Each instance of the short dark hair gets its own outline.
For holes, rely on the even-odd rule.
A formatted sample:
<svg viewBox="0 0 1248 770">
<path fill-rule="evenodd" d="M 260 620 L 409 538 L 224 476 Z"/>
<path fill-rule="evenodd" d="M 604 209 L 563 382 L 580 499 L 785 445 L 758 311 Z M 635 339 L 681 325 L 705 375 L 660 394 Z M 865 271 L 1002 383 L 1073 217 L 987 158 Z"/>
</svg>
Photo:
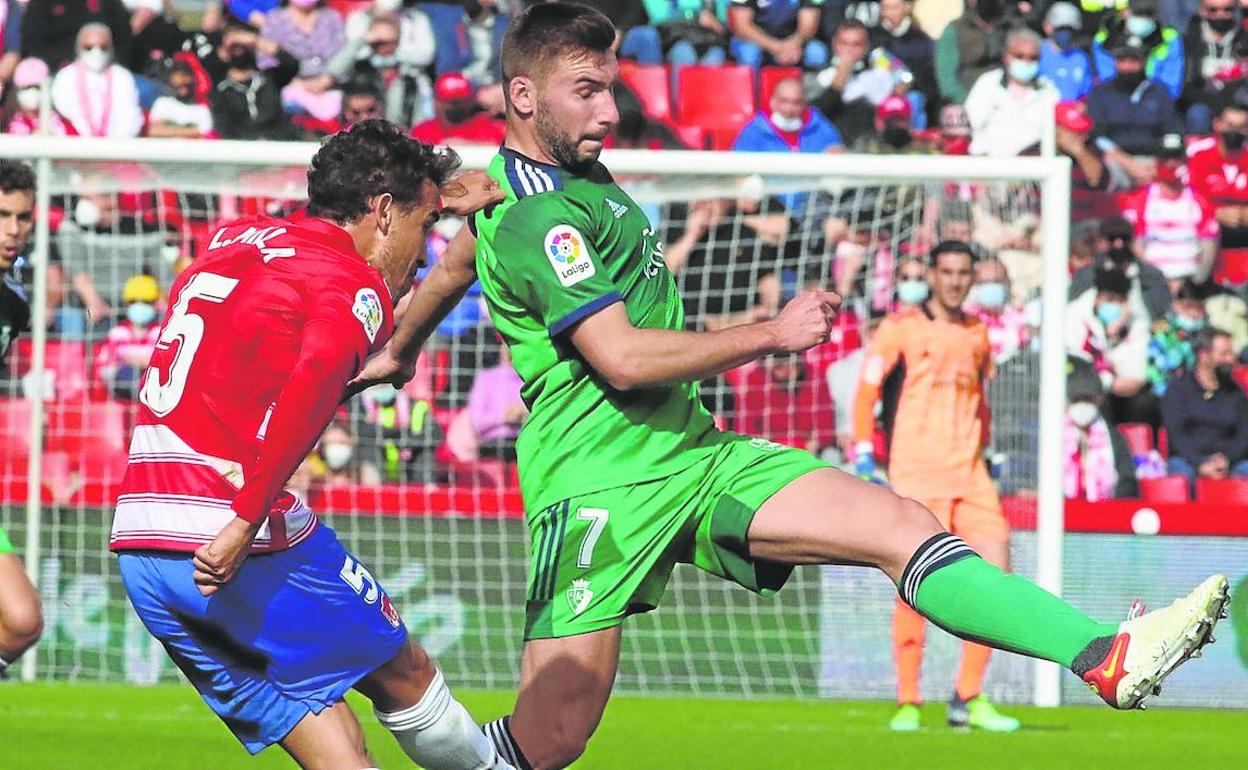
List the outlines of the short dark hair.
<svg viewBox="0 0 1248 770">
<path fill-rule="evenodd" d="M 1228 332 L 1219 328 L 1210 326 L 1200 329 L 1191 337 L 1190 342 L 1194 354 L 1197 354 L 1209 351 L 1214 341 L 1219 338 L 1226 338 L 1230 339 L 1233 336 Z"/>
<path fill-rule="evenodd" d="M 870 30 L 864 22 L 855 18 L 852 18 L 843 20 L 834 33 L 833 37 L 843 31 L 848 31 L 859 30 L 869 36 Z"/>
<path fill-rule="evenodd" d="M 1173 298 L 1175 300 L 1192 300 L 1204 302 L 1205 297 L 1205 290 L 1190 277 L 1182 280 Z"/>
<path fill-rule="evenodd" d="M 350 80 L 342 87 L 342 96 L 344 103 L 348 98 L 356 96 L 372 96 L 382 101 L 382 92 L 378 85 L 374 80 L 369 78 L 358 77 Z"/>
<path fill-rule="evenodd" d="M 1116 267 L 1104 267 L 1097 271 L 1094 278 L 1094 286 L 1097 292 L 1104 292 L 1117 295 L 1126 296 L 1130 293 L 1131 281 L 1123 270 Z"/>
<path fill-rule="evenodd" d="M 943 240 L 930 250 L 928 261 L 928 266 L 934 266 L 937 264 L 939 257 L 945 254 L 966 254 L 970 259 L 973 266 L 977 260 L 976 255 L 972 247 L 968 243 L 958 240 Z"/>
<path fill-rule="evenodd" d="M 31 167 L 24 162 L 7 159 L 0 159 L 0 193 L 27 192 L 33 195 L 35 191 L 36 183 L 35 175 Z"/>
<path fill-rule="evenodd" d="M 369 211 L 369 198 L 389 192 L 400 209 L 410 209 L 419 203 L 426 180 L 442 187 L 461 160 L 450 149 L 438 149 L 412 138 L 399 126 L 381 119 L 369 119 L 361 122 L 328 138 L 313 158 L 308 173 L 308 214 L 342 224 L 357 221 Z"/>
<path fill-rule="evenodd" d="M 170 77 L 175 74 L 181 74 L 189 76 L 194 79 L 196 75 L 195 69 L 186 61 L 181 59 L 175 59 L 170 66 L 168 73 Z"/>
<path fill-rule="evenodd" d="M 579 3 L 561 2 L 550 2 L 530 6 L 508 26 L 501 45 L 500 62 L 505 93 L 511 80 L 522 75 L 542 80 L 557 58 L 582 51 L 605 52 L 612 48 L 616 34 L 615 27 L 606 15 L 594 8 Z"/>
</svg>

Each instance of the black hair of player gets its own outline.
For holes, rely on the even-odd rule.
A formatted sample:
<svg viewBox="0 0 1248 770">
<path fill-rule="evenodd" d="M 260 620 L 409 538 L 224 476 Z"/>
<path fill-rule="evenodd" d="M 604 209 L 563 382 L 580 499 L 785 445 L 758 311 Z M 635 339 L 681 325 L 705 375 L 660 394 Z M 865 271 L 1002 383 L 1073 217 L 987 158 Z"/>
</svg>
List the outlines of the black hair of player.
<svg viewBox="0 0 1248 770">
<path fill-rule="evenodd" d="M 412 138 L 398 125 L 382 119 L 369 119 L 327 138 L 313 158 L 308 173 L 308 215 L 343 224 L 355 222 L 368 213 L 371 199 L 383 193 L 389 193 L 401 210 L 408 211 L 420 203 L 427 180 L 441 187 L 461 162 L 453 150 L 434 147 Z"/>
<path fill-rule="evenodd" d="M 609 18 L 599 10 L 579 3 L 561 2 L 533 4 L 511 22 L 502 41 L 500 59 L 505 95 L 508 90 L 507 85 L 516 77 L 529 77 L 540 82 L 549 72 L 553 63 L 561 58 L 583 52 L 606 53 L 614 45 L 616 30 Z"/>
<path fill-rule="evenodd" d="M 36 184 L 36 179 L 33 169 L 26 163 L 19 161 L 7 159 L 0 159 L 0 193 L 27 192 L 34 196 Z"/>
<path fill-rule="evenodd" d="M 940 242 L 930 250 L 928 261 L 928 266 L 936 267 L 939 257 L 945 254 L 964 254 L 968 256 L 973 267 L 978 260 L 974 250 L 968 243 L 958 240 L 945 240 Z"/>
</svg>

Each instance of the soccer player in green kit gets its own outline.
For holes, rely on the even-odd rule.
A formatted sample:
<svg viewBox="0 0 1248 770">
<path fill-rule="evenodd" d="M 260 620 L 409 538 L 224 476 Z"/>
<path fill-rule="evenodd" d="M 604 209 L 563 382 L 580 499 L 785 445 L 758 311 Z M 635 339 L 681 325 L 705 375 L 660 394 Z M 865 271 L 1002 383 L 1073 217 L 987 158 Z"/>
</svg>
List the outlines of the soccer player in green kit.
<svg viewBox="0 0 1248 770">
<path fill-rule="evenodd" d="M 684 331 L 682 305 L 657 235 L 639 207 L 597 161 L 605 137 L 618 117 L 611 90 L 619 72 L 612 48 L 615 31 L 605 16 L 587 6 L 557 2 L 532 6 L 511 23 L 500 53 L 507 106 L 507 140 L 488 170 L 506 193 L 502 204 L 475 216 L 476 269 L 496 327 L 510 347 L 531 415 L 516 444 L 532 549 L 521 682 L 514 713 L 485 726 L 503 757 L 518 767 L 557 768 L 576 760 L 600 719 L 615 678 L 624 618 L 657 606 L 675 563 L 685 561 L 760 593 L 776 591 L 797 564 L 858 563 L 885 571 L 909 605 L 950 632 L 988 645 L 1059 662 L 1117 708 L 1136 708 L 1167 674 L 1206 644 L 1227 600 L 1227 580 L 1215 575 L 1169 607 L 1119 624 L 1101 624 L 1019 576 L 1003 573 L 942 528 L 923 505 L 835 470 L 805 452 L 716 429 L 692 384 L 766 355 L 798 352 L 826 340 L 840 298 L 822 290 L 801 293 L 769 321 L 707 333 Z M 431 313 L 442 313 L 471 279 L 471 269 L 446 261 L 399 327 L 429 326 Z M 383 378 L 411 363 L 410 356 L 393 353 L 365 374 Z"/>
</svg>

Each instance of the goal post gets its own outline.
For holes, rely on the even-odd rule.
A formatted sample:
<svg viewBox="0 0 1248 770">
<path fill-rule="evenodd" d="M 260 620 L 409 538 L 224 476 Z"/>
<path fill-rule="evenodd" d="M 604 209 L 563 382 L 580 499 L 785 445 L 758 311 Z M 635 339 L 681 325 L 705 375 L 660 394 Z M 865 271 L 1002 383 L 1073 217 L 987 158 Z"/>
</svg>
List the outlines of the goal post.
<svg viewBox="0 0 1248 770">
<path fill-rule="evenodd" d="M 682 244 L 681 283 L 691 326 L 732 323 L 771 309 L 803 285 L 847 286 L 846 314 L 858 314 L 853 333 L 866 340 L 872 321 L 891 307 L 896 265 L 928 248 L 953 219 L 987 242 L 985 254 L 1010 253 L 1009 265 L 1025 271 L 1035 291 L 1039 345 L 1019 374 L 1039 389 L 1005 393 L 1020 423 L 1010 463 L 1028 466 L 1026 487 L 1037 493 L 1035 532 L 1025 534 L 1019 568 L 1052 593 L 1062 594 L 1063 516 L 1061 430 L 1065 396 L 1064 318 L 1070 222 L 1070 162 L 1065 159 L 621 151 L 607 151 L 602 160 L 663 232 L 670 258 L 696 216 L 715 219 L 700 238 Z M 111 562 L 97 554 L 105 547 L 114 477 L 96 478 L 79 453 L 115 446 L 125 437 L 95 436 L 78 444 L 64 432 L 110 425 L 111 410 L 88 406 L 76 417 L 66 404 L 114 403 L 120 399 L 95 376 L 103 330 L 89 328 L 74 339 L 39 322 L 83 309 L 72 287 L 75 270 L 89 274 L 120 314 L 119 293 L 127 277 L 147 270 L 166 288 L 181 261 L 199 254 L 206 233 L 233 214 L 290 212 L 305 194 L 298 181 L 317 144 L 216 141 L 77 139 L 0 136 L 0 156 L 30 160 L 39 171 L 38 247 L 56 243 L 68 288 L 62 306 L 47 308 L 48 258 L 34 260 L 36 324 L 25 368 L 56 370 L 52 391 L 28 411 L 29 458 L 0 468 L 0 474 L 30 473 L 27 494 L 0 502 L 0 520 L 16 534 L 48 605 L 69 595 L 77 607 L 23 671 L 30 676 L 79 677 L 141 681 L 169 676 L 128 619 Z M 518 495 L 507 479 L 452 458 L 449 476 L 445 451 L 421 473 L 379 486 L 362 483 L 318 493 L 324 512 L 379 579 L 410 588 L 413 632 L 436 651 L 457 682 L 471 686 L 511 688 L 518 668 L 526 547 L 522 522 L 515 517 Z M 660 611 L 631 622 L 619 686 L 638 692 L 855 697 L 854 677 L 870 677 L 867 696 L 891 691 L 887 626 L 892 594 L 880 582 L 846 574 L 842 568 L 802 569 L 777 600 L 759 600 L 682 566 Z M 447 334 L 426 357 L 432 407 L 439 417 L 458 416 L 466 394 L 442 397 L 497 358 L 491 334 Z M 1056 665 L 1012 664 L 994 694 L 1005 699 L 1057 706 L 1062 690 Z M 729 429 L 739 424 L 748 373 L 704 388 L 709 401 L 725 396 L 721 421 Z M 464 169 L 485 168 L 494 148 L 460 148 Z M 84 198 L 114 217 L 111 224 L 79 214 Z M 875 613 L 857 629 L 845 628 L 855 613 Z M 48 379 L 26 378 L 25 401 Z M 847 633 L 855 639 L 852 651 L 834 641 Z M 57 488 L 48 480 L 71 479 L 76 488 Z M 70 579 L 75 571 L 99 577 L 95 582 Z M 442 427 L 450 444 L 460 422 Z M 860 589 L 872 598 L 862 604 L 852 592 Z M 835 456 L 835 440 L 822 447 Z"/>
</svg>

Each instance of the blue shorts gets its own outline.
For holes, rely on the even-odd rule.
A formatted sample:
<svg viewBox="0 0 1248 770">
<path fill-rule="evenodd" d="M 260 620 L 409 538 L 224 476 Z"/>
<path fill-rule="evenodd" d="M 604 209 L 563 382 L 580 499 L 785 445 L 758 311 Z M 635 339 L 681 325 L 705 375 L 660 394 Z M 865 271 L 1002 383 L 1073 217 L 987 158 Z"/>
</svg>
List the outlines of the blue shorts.
<svg viewBox="0 0 1248 770">
<path fill-rule="evenodd" d="M 248 556 L 236 578 L 209 597 L 202 596 L 193 581 L 192 554 L 131 550 L 119 553 L 119 567 L 125 589 L 139 617 L 208 704 L 251 754 L 282 740 L 307 713 L 319 713 L 337 702 L 362 678 L 395 656 L 406 641 L 407 631 L 383 590 L 368 572 L 342 545 L 329 527 L 322 524 L 305 541 L 283 552 Z"/>
</svg>

